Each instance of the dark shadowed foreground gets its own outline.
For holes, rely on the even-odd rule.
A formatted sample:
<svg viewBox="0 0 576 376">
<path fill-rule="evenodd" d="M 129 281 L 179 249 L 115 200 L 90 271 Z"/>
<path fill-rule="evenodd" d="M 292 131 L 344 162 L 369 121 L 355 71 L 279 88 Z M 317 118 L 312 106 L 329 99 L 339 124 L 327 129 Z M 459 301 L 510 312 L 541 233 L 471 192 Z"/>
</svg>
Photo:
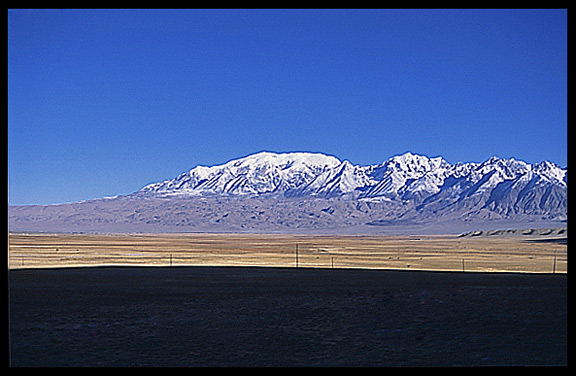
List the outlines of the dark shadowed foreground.
<svg viewBox="0 0 576 376">
<path fill-rule="evenodd" d="M 98 268 L 34 269 L 10 270 L 10 357 L 12 366 L 413 366 L 496 365 L 567 365 L 567 275 L 393 271 L 371 270 L 223 267 L 103 267 Z"/>
</svg>

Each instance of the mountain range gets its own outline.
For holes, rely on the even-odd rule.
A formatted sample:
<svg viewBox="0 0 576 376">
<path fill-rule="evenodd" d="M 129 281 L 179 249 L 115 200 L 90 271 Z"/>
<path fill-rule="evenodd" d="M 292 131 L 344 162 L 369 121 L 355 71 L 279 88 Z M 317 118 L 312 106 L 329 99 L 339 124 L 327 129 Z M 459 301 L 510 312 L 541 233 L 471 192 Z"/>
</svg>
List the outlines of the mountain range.
<svg viewBox="0 0 576 376">
<path fill-rule="evenodd" d="M 547 161 L 531 164 L 513 158 L 507 159 L 493 157 L 481 163 L 474 162 L 450 164 L 441 157 L 429 157 L 411 153 L 395 156 L 379 164 L 363 166 L 320 153 L 283 153 L 261 152 L 214 166 L 198 166 L 172 179 L 147 185 L 132 194 L 68 204 L 44 206 L 9 206 L 9 226 L 12 231 L 28 231 L 117 231 L 212 231 L 381 232 L 391 229 L 399 230 L 431 228 L 464 230 L 480 224 L 486 226 L 550 222 L 567 222 L 567 169 Z"/>
</svg>

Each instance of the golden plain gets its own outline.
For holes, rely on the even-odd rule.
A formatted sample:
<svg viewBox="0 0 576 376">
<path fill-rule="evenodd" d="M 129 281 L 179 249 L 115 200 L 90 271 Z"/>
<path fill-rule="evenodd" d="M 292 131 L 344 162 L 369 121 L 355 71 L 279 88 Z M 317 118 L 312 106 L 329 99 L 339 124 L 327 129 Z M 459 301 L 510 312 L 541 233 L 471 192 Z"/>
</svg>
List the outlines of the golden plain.
<svg viewBox="0 0 576 376">
<path fill-rule="evenodd" d="M 249 266 L 272 267 L 339 268 L 359 268 L 446 271 L 487 272 L 567 273 L 567 239 L 513 236 L 509 237 L 460 237 L 452 235 L 400 236 L 345 236 L 323 235 L 261 234 L 9 234 L 9 248 L 8 261 L 10 269 L 56 267 L 103 266 Z"/>
</svg>

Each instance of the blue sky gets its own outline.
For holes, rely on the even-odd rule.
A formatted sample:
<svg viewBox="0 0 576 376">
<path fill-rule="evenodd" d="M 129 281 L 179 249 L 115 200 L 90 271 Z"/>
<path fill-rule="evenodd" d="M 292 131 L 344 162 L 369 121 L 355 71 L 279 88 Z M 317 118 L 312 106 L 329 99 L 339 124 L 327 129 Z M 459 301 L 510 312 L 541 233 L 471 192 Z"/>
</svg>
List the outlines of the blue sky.
<svg viewBox="0 0 576 376">
<path fill-rule="evenodd" d="M 432 157 L 440 155 L 450 162 L 483 161 L 494 155 L 505 158 L 513 157 L 532 163 L 547 160 L 567 166 L 567 10 L 9 10 L 8 15 L 8 179 L 10 204 L 53 204 L 130 193 L 150 183 L 171 178 L 198 165 L 214 165 L 263 150 L 324 152 L 357 164 L 375 164 L 407 151 Z"/>
</svg>

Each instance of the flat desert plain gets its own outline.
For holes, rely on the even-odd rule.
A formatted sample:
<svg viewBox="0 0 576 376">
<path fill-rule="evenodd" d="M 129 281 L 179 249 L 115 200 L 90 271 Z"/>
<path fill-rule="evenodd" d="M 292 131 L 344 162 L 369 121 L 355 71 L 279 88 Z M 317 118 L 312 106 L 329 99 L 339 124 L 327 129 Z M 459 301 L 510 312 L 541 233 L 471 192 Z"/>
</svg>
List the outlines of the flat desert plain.
<svg viewBox="0 0 576 376">
<path fill-rule="evenodd" d="M 452 235 L 402 236 L 344 236 L 322 235 L 254 234 L 117 234 L 111 235 L 95 234 L 9 234 L 9 269 L 55 267 L 103 266 L 109 265 L 122 266 L 242 266 L 385 269 L 445 271 L 559 273 L 567 273 L 567 238 L 539 236 L 502 236 L 460 237 Z"/>
<path fill-rule="evenodd" d="M 251 235 L 229 234 L 95 235 L 9 234 L 9 361 L 11 366 L 315 366 L 567 366 L 567 284 L 566 239 L 529 237 L 381 236 Z"/>
</svg>

